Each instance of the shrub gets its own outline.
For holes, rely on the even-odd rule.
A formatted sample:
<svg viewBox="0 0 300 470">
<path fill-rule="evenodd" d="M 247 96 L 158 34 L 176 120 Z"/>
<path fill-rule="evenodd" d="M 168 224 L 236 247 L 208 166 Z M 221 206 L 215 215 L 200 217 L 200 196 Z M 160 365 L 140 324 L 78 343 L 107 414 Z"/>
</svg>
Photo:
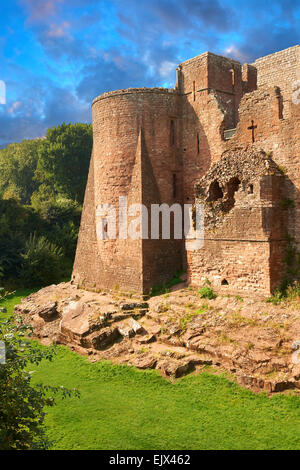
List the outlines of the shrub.
<svg viewBox="0 0 300 470">
<path fill-rule="evenodd" d="M 292 300 L 299 299 L 300 297 L 300 283 L 296 281 L 295 282 L 287 287 L 286 291 L 286 295 L 288 299 Z"/>
<path fill-rule="evenodd" d="M 202 298 L 206 298 L 211 300 L 216 298 L 217 296 L 214 292 L 212 288 L 209 286 L 205 286 L 201 288 L 200 288 L 198 292 L 200 297 Z"/>
<path fill-rule="evenodd" d="M 36 234 L 31 234 L 25 245 L 25 251 L 22 255 L 22 264 L 20 274 L 21 279 L 24 286 L 42 286 L 57 282 L 61 279 L 63 273 L 62 264 L 62 260 L 63 252 L 61 248 L 52 243 L 43 236 L 38 237 Z"/>
<path fill-rule="evenodd" d="M 300 298 L 300 284 L 298 281 L 294 281 L 292 284 L 286 283 L 279 289 L 275 289 L 273 295 L 267 298 L 266 301 L 268 303 L 272 303 L 275 305 L 277 305 L 282 302 L 286 300 L 299 300 Z"/>
<path fill-rule="evenodd" d="M 266 299 L 267 304 L 268 303 L 271 303 L 275 305 L 277 305 L 285 300 L 285 295 L 283 291 L 279 289 L 276 289 L 272 295 Z"/>
<path fill-rule="evenodd" d="M 15 324 L 8 320 L 2 321 L 0 323 L 0 340 L 5 344 L 6 354 L 6 359 L 4 363 L 0 363 L 0 450 L 20 450 L 47 449 L 50 445 L 45 433 L 44 424 L 45 412 L 43 411 L 45 406 L 51 406 L 55 405 L 54 395 L 60 392 L 64 398 L 74 394 L 79 396 L 79 392 L 69 390 L 63 387 L 51 387 L 40 384 L 35 386 L 31 385 L 32 373 L 25 368 L 30 364 L 39 364 L 42 359 L 51 360 L 54 354 L 54 348 L 42 348 L 24 337 L 30 333 L 30 328 L 23 324 L 20 320 Z"/>
<path fill-rule="evenodd" d="M 164 285 L 157 285 L 152 287 L 149 294 L 150 297 L 157 296 L 170 293 L 170 291 L 171 287 L 184 282 L 182 278 L 180 277 L 186 272 L 182 270 L 181 270 L 174 273 L 173 277 L 169 282 Z"/>
</svg>

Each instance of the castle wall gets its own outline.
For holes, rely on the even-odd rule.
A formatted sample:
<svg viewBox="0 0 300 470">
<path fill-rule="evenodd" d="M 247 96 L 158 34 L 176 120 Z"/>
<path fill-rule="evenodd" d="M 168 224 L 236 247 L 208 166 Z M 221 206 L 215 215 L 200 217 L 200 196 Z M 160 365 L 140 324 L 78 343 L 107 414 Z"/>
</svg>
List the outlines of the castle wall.
<svg viewBox="0 0 300 470">
<path fill-rule="evenodd" d="M 256 87 L 256 71 L 250 66 L 246 66 L 243 70 L 239 62 L 210 53 L 206 53 L 182 63 L 179 67 L 177 87 L 182 97 L 182 143 L 184 202 L 192 201 L 194 197 L 194 183 L 205 174 L 211 166 L 219 160 L 226 147 L 226 143 L 224 139 L 224 130 L 235 128 L 238 120 L 238 109 L 243 93 Z"/>
<path fill-rule="evenodd" d="M 120 239 L 118 231 L 119 223 L 119 196 L 126 196 L 128 205 L 141 203 L 149 207 L 150 202 L 172 204 L 181 200 L 181 180 L 182 171 L 178 156 L 179 136 L 178 113 L 178 97 L 176 91 L 139 89 L 119 91 L 105 94 L 93 101 L 93 150 L 94 158 L 91 164 L 89 180 L 93 181 L 94 203 L 86 196 L 86 204 L 85 213 L 95 213 L 95 226 L 102 227 L 104 217 L 97 215 L 97 208 L 102 204 L 110 204 L 116 209 L 117 239 L 97 239 L 97 254 L 94 263 L 98 268 L 93 268 L 90 261 L 92 247 L 89 242 L 83 246 L 85 222 L 82 223 L 78 246 L 82 269 L 76 260 L 74 272 L 88 273 L 84 283 L 110 289 L 115 288 L 134 291 L 142 293 L 154 285 L 168 281 L 181 266 L 182 240 L 161 240 Z M 129 224 L 140 214 L 138 212 L 127 219 Z M 142 136 L 139 144 L 139 136 L 142 131 Z"/>
<path fill-rule="evenodd" d="M 239 120 L 235 136 L 225 143 L 226 152 L 239 149 L 252 150 L 258 154 L 262 148 L 282 174 L 281 182 L 272 197 L 277 198 L 277 205 L 265 214 L 264 220 L 260 216 L 259 205 L 245 213 L 251 226 L 245 227 L 243 222 L 244 217 L 236 207 L 220 229 L 221 237 L 218 231 L 206 232 L 205 248 L 195 253 L 188 253 L 189 276 L 193 283 L 199 283 L 205 276 L 220 284 L 228 269 L 229 285 L 236 289 L 259 290 L 269 292 L 283 283 L 285 279 L 300 278 L 296 267 L 288 265 L 286 253 L 288 248 L 287 238 L 292 237 L 300 249 L 300 224 L 299 220 L 300 202 L 299 194 L 300 182 L 300 143 L 299 139 L 300 119 L 300 105 L 293 104 L 287 81 L 282 95 L 279 86 L 259 86 L 258 89 L 244 95 L 239 106 Z M 268 58 L 265 63 L 274 63 L 298 52 L 298 47 L 294 50 L 280 53 L 274 58 Z M 264 180 L 261 189 L 260 199 L 266 200 L 270 197 L 268 183 Z M 241 155 L 234 168 L 238 174 L 239 167 L 245 164 L 245 158 Z M 283 84 L 280 78 L 276 78 L 273 68 L 274 85 Z M 269 229 L 269 235 L 265 230 L 266 219 L 273 224 Z M 292 77 L 296 73 L 295 64 L 292 63 L 291 68 L 287 67 L 287 72 L 292 69 Z M 240 242 L 239 229 L 246 241 Z"/>
<path fill-rule="evenodd" d="M 153 286 L 167 282 L 182 265 L 187 267 L 189 279 L 193 284 L 201 284 L 206 277 L 219 287 L 225 279 L 229 289 L 269 292 L 281 283 L 286 275 L 285 255 L 287 235 L 294 238 L 300 250 L 300 105 L 292 102 L 293 83 L 300 78 L 300 45 L 257 60 L 254 64 L 242 66 L 237 62 L 208 52 L 178 65 L 177 87 L 173 90 L 159 89 L 130 89 L 107 93 L 95 99 L 93 105 L 93 121 L 94 147 L 84 205 L 73 276 L 77 282 L 108 289 L 116 287 L 146 294 Z M 125 239 L 99 240 L 96 235 L 96 228 L 102 220 L 96 212 L 100 204 L 111 204 L 118 209 L 119 196 L 127 196 L 129 203 L 143 203 L 149 211 L 151 204 L 194 204 L 199 182 L 206 183 L 216 170 L 223 192 L 222 201 L 209 199 L 210 188 L 206 186 L 208 208 L 203 249 L 186 253 L 183 240 L 152 240 L 148 229 L 148 239 L 138 240 Z M 228 180 L 236 177 L 240 180 L 231 208 Z M 237 127 L 230 140 L 225 140 L 224 131 Z M 259 167 L 260 173 L 252 172 Z"/>
<path fill-rule="evenodd" d="M 94 158 L 92 153 L 89 170 L 89 172 L 85 194 L 80 227 L 72 276 L 73 281 L 82 286 L 94 286 L 96 280 L 99 276 L 99 272 L 101 268 L 100 264 L 96 262 L 98 258 L 98 248 L 96 234 L 95 204 L 94 191 Z"/>
<path fill-rule="evenodd" d="M 281 170 L 285 176 L 285 191 L 282 197 L 282 201 L 291 201 L 289 209 L 287 211 L 287 224 L 288 234 L 295 239 L 300 248 L 300 223 L 299 219 L 300 211 L 300 142 L 299 138 L 300 120 L 300 105 L 293 104 L 291 96 L 289 103 L 289 117 L 285 118 L 281 111 L 281 107 L 280 100 L 281 94 L 278 88 L 274 87 L 262 87 L 255 91 L 245 95 L 242 100 L 239 111 L 240 119 L 237 128 L 236 134 L 227 144 L 228 148 L 234 148 L 241 145 L 252 146 L 259 149 L 260 148 L 271 155 L 272 159 Z M 254 131 L 255 142 L 252 144 L 252 130 L 247 128 L 251 126 L 252 120 L 256 127 Z"/>
<path fill-rule="evenodd" d="M 254 243 L 250 241 L 223 240 L 222 242 L 215 240 L 205 240 L 205 249 L 194 252 L 188 252 L 189 279 L 192 284 L 198 286 L 202 286 L 206 278 L 212 283 L 213 287 L 222 288 L 222 282 L 229 282 L 223 288 L 238 292 L 245 290 L 266 293 L 270 292 L 269 247 L 263 242 Z"/>
<path fill-rule="evenodd" d="M 282 255 L 277 260 L 276 255 L 280 251 L 285 238 L 285 221 L 286 215 L 281 206 L 284 178 L 277 169 L 272 159 L 258 150 L 244 147 L 225 152 L 221 159 L 196 185 L 196 202 L 204 205 L 205 216 L 204 231 L 204 243 L 201 249 L 188 252 L 188 272 L 189 280 L 192 284 L 201 285 L 207 277 L 218 289 L 223 285 L 232 291 L 245 289 L 260 292 L 269 293 L 275 285 L 282 280 L 282 268 L 279 273 L 272 272 L 272 263 L 277 263 L 278 268 Z M 275 245 L 280 249 L 274 250 Z"/>
<path fill-rule="evenodd" d="M 292 83 L 300 79 L 300 46 L 295 46 L 258 59 L 252 64 L 257 69 L 258 75 L 257 82 L 259 87 L 266 87 L 277 86 L 280 88 L 283 99 L 283 117 L 286 118 L 290 116 L 290 106 L 292 90 Z"/>
</svg>

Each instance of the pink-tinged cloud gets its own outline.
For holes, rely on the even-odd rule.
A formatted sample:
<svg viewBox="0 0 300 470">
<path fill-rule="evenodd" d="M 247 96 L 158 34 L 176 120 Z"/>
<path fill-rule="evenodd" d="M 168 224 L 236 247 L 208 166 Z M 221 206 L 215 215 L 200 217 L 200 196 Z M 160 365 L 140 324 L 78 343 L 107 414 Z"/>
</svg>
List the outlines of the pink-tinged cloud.
<svg viewBox="0 0 300 470">
<path fill-rule="evenodd" d="M 48 18 L 54 16 L 57 12 L 58 8 L 65 0 L 21 0 L 29 14 L 28 21 L 32 23 L 41 22 L 47 22 Z"/>
<path fill-rule="evenodd" d="M 62 25 L 58 25 L 52 24 L 50 25 L 50 29 L 47 33 L 47 36 L 53 38 L 60 38 L 68 36 L 69 34 L 67 30 L 70 28 L 70 23 L 66 22 L 63 22 Z"/>
<path fill-rule="evenodd" d="M 21 101 L 17 101 L 15 102 L 14 102 L 8 110 L 9 115 L 10 114 L 13 114 L 21 107 L 22 103 Z"/>
</svg>

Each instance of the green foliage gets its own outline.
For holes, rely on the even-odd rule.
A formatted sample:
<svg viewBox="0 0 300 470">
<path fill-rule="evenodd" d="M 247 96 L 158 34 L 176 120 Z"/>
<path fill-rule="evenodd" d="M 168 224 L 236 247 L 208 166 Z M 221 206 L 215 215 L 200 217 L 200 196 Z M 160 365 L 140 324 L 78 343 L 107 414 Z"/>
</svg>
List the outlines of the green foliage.
<svg viewBox="0 0 300 470">
<path fill-rule="evenodd" d="M 87 177 L 92 144 L 92 126 L 85 124 L 63 124 L 48 130 L 46 138 L 26 141 L 16 144 L 12 144 L 0 151 L 0 278 L 5 286 L 43 285 L 51 276 L 52 282 L 59 282 L 62 275 L 65 279 L 70 275 L 75 253 L 81 215 L 81 208 Z M 54 262 L 53 256 L 48 261 L 46 269 L 49 274 L 54 263 L 53 275 L 34 273 L 34 269 L 40 269 L 38 260 L 41 255 L 41 247 L 38 243 L 34 246 L 40 249 L 34 261 L 32 249 L 29 253 L 26 244 L 34 232 L 37 238 L 44 237 L 44 246 L 48 242 L 60 250 L 59 263 Z"/>
<path fill-rule="evenodd" d="M 157 449 L 161 450 L 174 449 L 236 449 L 298 449 L 300 431 L 299 416 L 300 406 L 299 397 L 283 395 L 270 398 L 265 394 L 255 394 L 231 382 L 222 375 L 213 375 L 209 369 L 196 376 L 189 375 L 172 383 L 161 377 L 157 371 L 144 371 L 100 361 L 93 364 L 63 347 L 58 347 L 56 359 L 51 363 L 42 361 L 33 380 L 49 383 L 62 383 L 67 387 L 78 387 L 82 400 L 70 399 L 64 402 L 58 401 L 56 406 L 48 409 L 45 421 L 49 438 L 54 442 L 53 448 L 59 450 L 96 450 L 109 449 L 130 450 Z"/>
<path fill-rule="evenodd" d="M 284 290 L 279 289 L 275 289 L 273 293 L 270 297 L 266 298 L 266 302 L 269 303 L 273 303 L 271 304 L 277 305 L 286 300 L 286 298 Z"/>
<path fill-rule="evenodd" d="M 277 394 L 270 398 L 264 393 L 255 394 L 249 390 L 242 388 L 221 374 L 217 375 L 214 369 L 208 367 L 199 375 L 188 375 L 172 383 L 164 378 L 156 371 L 150 370 L 142 371 L 122 365 L 117 365 L 104 361 L 93 363 L 62 346 L 58 346 L 52 361 L 43 360 L 33 368 L 37 371 L 31 376 L 31 384 L 46 383 L 53 387 L 60 383 L 69 389 L 77 388 L 80 392 L 80 401 L 74 395 L 66 401 L 57 396 L 56 406 L 46 406 L 45 426 L 48 438 L 53 442 L 52 449 L 71 450 L 99 450 L 106 449 L 133 450 L 155 449 L 159 450 L 176 449 L 184 450 L 191 449 L 203 450 L 207 449 L 246 450 L 299 449 L 300 424 L 299 419 L 300 403 L 298 395 Z M 4 305 L 10 310 L 14 300 L 12 296 Z M 20 297 L 18 291 L 14 303 L 19 301 Z M 40 347 L 44 352 L 48 348 Z"/>
<path fill-rule="evenodd" d="M 294 200 L 293 200 L 289 198 L 286 198 L 282 200 L 281 203 L 282 208 L 286 210 L 289 209 L 293 208 L 295 207 L 295 203 Z"/>
<path fill-rule="evenodd" d="M 289 234 L 286 238 L 286 248 L 284 260 L 286 267 L 286 276 L 281 285 L 280 288 L 275 289 L 272 295 L 266 299 L 266 301 L 274 304 L 278 304 L 287 300 L 294 300 L 300 298 L 300 285 L 298 281 L 295 281 L 295 277 L 299 279 L 300 271 L 300 253 L 297 247 L 294 239 Z"/>
<path fill-rule="evenodd" d="M 216 298 L 217 296 L 213 290 L 210 286 L 205 286 L 201 288 L 200 288 L 198 292 L 200 298 L 206 298 L 212 300 Z"/>
<path fill-rule="evenodd" d="M 26 239 L 29 237 L 33 227 L 39 232 L 42 228 L 42 223 L 38 215 L 29 206 L 23 206 L 15 200 L 0 200 L 0 259 L 1 273 L 4 283 L 9 284 L 12 279 L 17 283 L 19 279 L 19 273 L 22 260 L 21 254 L 24 249 Z"/>
<path fill-rule="evenodd" d="M 283 284 L 283 286 L 279 289 L 275 289 L 273 294 L 269 297 L 266 300 L 267 303 L 272 303 L 275 305 L 277 305 L 287 300 L 299 300 L 300 298 L 300 283 L 297 281 L 295 281 L 291 284 Z"/>
<path fill-rule="evenodd" d="M 167 283 L 163 285 L 157 285 L 152 287 L 150 292 L 149 295 L 151 297 L 158 296 L 164 294 L 168 294 L 170 291 L 171 287 L 184 282 L 181 277 L 184 273 L 186 271 L 180 270 L 176 272 L 175 271 L 173 278 Z"/>
<path fill-rule="evenodd" d="M 82 204 L 84 194 L 89 165 L 90 157 L 92 149 L 92 126 L 87 124 L 78 123 L 73 125 L 64 123 L 60 126 L 54 127 L 48 130 L 46 137 L 39 149 L 38 155 L 38 162 L 35 174 L 35 180 L 44 185 L 34 195 L 34 200 L 43 199 L 46 186 L 50 193 L 53 189 L 55 195 L 59 194 Z"/>
<path fill-rule="evenodd" d="M 42 203 L 38 209 L 40 217 L 43 220 L 47 237 L 51 242 L 63 248 L 64 254 L 67 259 L 73 261 L 75 253 L 81 216 L 81 206 L 73 200 L 61 197 L 57 197 L 56 199 L 51 199 Z"/>
<path fill-rule="evenodd" d="M 50 386 L 42 384 L 32 384 L 33 371 L 29 370 L 28 366 L 37 365 L 44 359 L 53 360 L 54 348 L 42 348 L 27 339 L 31 333 L 31 329 L 19 320 L 15 323 L 8 319 L 1 319 L 0 324 L 0 339 L 5 345 L 5 362 L 0 364 L 0 450 L 18 450 L 47 449 L 50 444 L 46 436 L 44 424 L 45 414 L 44 410 L 45 406 L 52 407 L 55 403 L 55 394 L 60 393 L 63 398 L 73 395 L 79 396 L 78 392 L 69 390 L 64 387 Z"/>
<path fill-rule="evenodd" d="M 278 171 L 283 175 L 283 176 L 287 174 L 287 170 L 286 167 L 282 166 L 277 166 Z"/>
<path fill-rule="evenodd" d="M 45 285 L 53 283 L 63 275 L 60 261 L 63 255 L 62 249 L 50 242 L 43 236 L 38 237 L 33 233 L 26 242 L 25 247 L 25 252 L 21 254 L 22 260 L 20 275 L 23 285 L 26 286 L 32 285 L 33 286 Z"/>
<path fill-rule="evenodd" d="M 298 281 L 294 281 L 292 284 L 287 287 L 286 291 L 286 295 L 289 300 L 291 300 L 300 299 L 300 284 Z"/>
<path fill-rule="evenodd" d="M 36 140 L 25 140 L 20 143 L 15 143 L 11 144 L 5 148 L 0 150 L 0 195 L 5 199 L 10 199 L 10 198 L 18 200 L 23 204 L 30 204 L 30 199 L 32 194 L 38 187 L 38 182 L 34 181 L 34 176 L 37 166 L 39 148 L 42 142 L 41 138 Z"/>
<path fill-rule="evenodd" d="M 185 315 L 180 318 L 180 326 L 183 331 L 185 331 L 189 323 L 196 317 L 203 314 L 207 311 L 208 307 L 207 303 L 205 306 L 204 304 L 201 308 L 194 311 L 187 312 Z"/>
</svg>

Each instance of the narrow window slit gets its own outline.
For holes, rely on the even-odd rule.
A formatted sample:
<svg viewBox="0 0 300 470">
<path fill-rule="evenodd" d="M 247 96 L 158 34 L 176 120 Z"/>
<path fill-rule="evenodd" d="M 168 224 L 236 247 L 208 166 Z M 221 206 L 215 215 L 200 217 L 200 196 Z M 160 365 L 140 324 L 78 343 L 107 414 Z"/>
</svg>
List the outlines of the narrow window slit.
<svg viewBox="0 0 300 470">
<path fill-rule="evenodd" d="M 170 124 L 170 141 L 172 147 L 175 143 L 175 124 L 173 119 L 171 119 Z"/>
<path fill-rule="evenodd" d="M 173 198 L 175 198 L 177 194 L 177 175 L 175 174 L 173 174 Z"/>
</svg>

